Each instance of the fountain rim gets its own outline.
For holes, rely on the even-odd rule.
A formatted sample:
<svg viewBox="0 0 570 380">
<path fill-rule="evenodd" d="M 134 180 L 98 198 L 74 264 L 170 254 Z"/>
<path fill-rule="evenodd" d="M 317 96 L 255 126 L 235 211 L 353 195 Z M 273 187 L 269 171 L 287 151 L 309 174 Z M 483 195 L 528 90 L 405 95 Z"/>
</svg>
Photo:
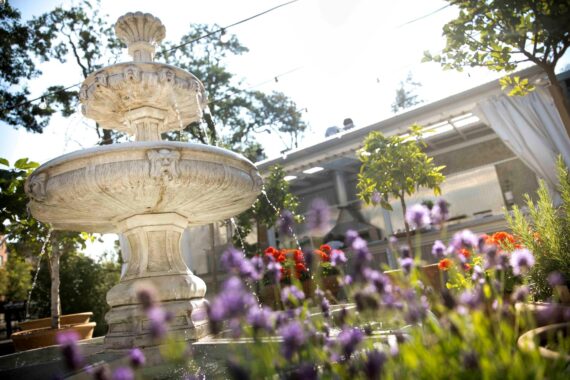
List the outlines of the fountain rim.
<svg viewBox="0 0 570 380">
<path fill-rule="evenodd" d="M 83 86 L 90 84 L 96 80 L 96 76 L 101 73 L 111 71 L 118 71 L 115 69 L 125 68 L 131 66 L 143 67 L 148 66 L 159 66 L 163 68 L 171 69 L 179 73 L 189 76 L 193 79 L 199 82 L 203 90 L 204 88 L 203 83 L 199 78 L 189 71 L 182 68 L 165 63 L 154 61 L 143 62 L 131 61 L 125 61 L 106 66 L 96 70 L 92 72 L 86 77 L 82 83 L 82 87 Z"/>
<path fill-rule="evenodd" d="M 170 141 L 132 141 L 128 142 L 107 145 L 97 146 L 71 152 L 54 158 L 40 165 L 34 172 L 42 171 L 56 167 L 78 159 L 91 158 L 106 155 L 110 153 L 137 151 L 143 149 L 155 150 L 160 149 L 190 150 L 196 152 L 210 154 L 232 160 L 246 166 L 248 170 L 257 170 L 257 167 L 248 159 L 242 155 L 226 149 L 210 145 L 198 143 Z"/>
</svg>

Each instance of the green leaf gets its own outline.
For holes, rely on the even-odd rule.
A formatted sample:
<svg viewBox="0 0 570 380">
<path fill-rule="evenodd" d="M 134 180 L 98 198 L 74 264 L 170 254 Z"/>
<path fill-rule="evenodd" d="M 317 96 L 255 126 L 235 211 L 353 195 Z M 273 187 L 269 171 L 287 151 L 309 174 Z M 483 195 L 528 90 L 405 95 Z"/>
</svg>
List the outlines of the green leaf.
<svg viewBox="0 0 570 380">
<path fill-rule="evenodd" d="M 10 166 L 9 161 L 7 159 L 0 157 L 0 164 L 1 164 L 8 167 Z"/>
</svg>

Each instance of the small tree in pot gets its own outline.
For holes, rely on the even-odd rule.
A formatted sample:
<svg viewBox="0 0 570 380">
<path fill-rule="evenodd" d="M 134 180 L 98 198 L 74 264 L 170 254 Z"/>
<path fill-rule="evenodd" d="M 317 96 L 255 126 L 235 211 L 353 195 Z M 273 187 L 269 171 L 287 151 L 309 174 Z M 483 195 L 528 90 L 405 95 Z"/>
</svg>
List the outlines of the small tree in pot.
<svg viewBox="0 0 570 380">
<path fill-rule="evenodd" d="M 441 191 L 439 186 L 445 178 L 441 171 L 445 166 L 437 166 L 433 163 L 433 159 L 421 150 L 426 144 L 422 141 L 421 126 L 413 125 L 408 136 L 400 136 L 396 135 L 388 137 L 377 131 L 373 131 L 365 138 L 363 147 L 358 153 L 361 164 L 357 187 L 359 191 L 358 197 L 369 204 L 377 203 L 387 210 L 392 210 L 389 200 L 390 196 L 401 201 L 408 244 L 412 248 L 410 233 L 410 227 L 405 217 L 406 211 L 406 205 L 405 198 L 412 195 L 422 186 L 433 190 L 435 195 L 439 195 Z"/>
</svg>

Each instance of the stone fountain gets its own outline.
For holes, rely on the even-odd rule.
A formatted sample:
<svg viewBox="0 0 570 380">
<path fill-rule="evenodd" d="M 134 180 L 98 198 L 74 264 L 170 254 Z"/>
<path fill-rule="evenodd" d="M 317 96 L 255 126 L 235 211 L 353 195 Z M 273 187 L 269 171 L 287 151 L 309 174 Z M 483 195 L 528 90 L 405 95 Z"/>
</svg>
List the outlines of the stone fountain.
<svg viewBox="0 0 570 380">
<path fill-rule="evenodd" d="M 104 343 L 110 349 L 152 345 L 148 321 L 137 298 L 137 290 L 148 285 L 154 287 L 163 307 L 173 314 L 171 327 L 175 336 L 195 341 L 208 333 L 207 323 L 204 319 L 206 284 L 188 269 L 181 256 L 181 236 L 186 227 L 207 224 L 229 218 L 249 208 L 261 191 L 262 181 L 254 165 L 242 156 L 217 147 L 199 144 L 163 141 L 160 135 L 200 120 L 207 100 L 203 84 L 193 75 L 179 68 L 153 61 L 155 47 L 165 36 L 165 29 L 159 19 L 151 15 L 138 12 L 120 16 L 115 26 L 116 35 L 126 44 L 133 61 L 109 66 L 92 73 L 83 83 L 80 93 L 83 114 L 97 122 L 102 128 L 117 130 L 133 136 L 135 141 L 91 148 L 60 156 L 39 167 L 28 179 L 26 190 L 31 200 L 29 204 L 32 215 L 39 220 L 51 224 L 54 229 L 103 233 L 119 233 L 124 235 L 131 252 L 126 272 L 119 283 L 108 292 L 107 301 L 112 308 L 105 317 L 110 327 Z"/>
</svg>

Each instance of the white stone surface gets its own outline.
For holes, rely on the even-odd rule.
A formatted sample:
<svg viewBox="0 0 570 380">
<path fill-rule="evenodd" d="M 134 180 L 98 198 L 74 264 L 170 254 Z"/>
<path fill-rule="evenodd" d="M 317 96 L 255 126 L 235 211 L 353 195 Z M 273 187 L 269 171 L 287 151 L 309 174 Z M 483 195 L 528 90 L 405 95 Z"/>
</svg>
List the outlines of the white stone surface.
<svg viewBox="0 0 570 380">
<path fill-rule="evenodd" d="M 84 114 L 103 126 L 132 134 L 137 141 L 82 150 L 56 158 L 39 167 L 28 179 L 26 186 L 31 213 L 40 221 L 51 223 L 55 229 L 104 233 L 115 232 L 122 234 L 121 244 L 128 261 L 120 282 L 107 293 L 107 301 L 111 307 L 106 319 L 110 327 L 105 342 L 111 349 L 155 344 L 149 334 L 150 323 L 137 298 L 137 292 L 144 287 L 154 287 L 158 301 L 174 316 L 171 325 L 178 337 L 185 339 L 198 339 L 208 333 L 205 309 L 206 284 L 193 274 L 183 261 L 181 242 L 185 228 L 227 219 L 249 208 L 261 191 L 262 181 L 254 165 L 242 156 L 217 147 L 188 143 L 161 141 L 161 133 L 183 127 L 201 118 L 206 99 L 202 83 L 191 74 L 175 67 L 152 62 L 154 47 L 164 36 L 164 28 L 158 18 L 138 12 L 122 16 L 115 27 L 117 35 L 127 43 L 135 62 L 113 65 L 94 72 L 84 81 L 80 94 Z"/>
</svg>

